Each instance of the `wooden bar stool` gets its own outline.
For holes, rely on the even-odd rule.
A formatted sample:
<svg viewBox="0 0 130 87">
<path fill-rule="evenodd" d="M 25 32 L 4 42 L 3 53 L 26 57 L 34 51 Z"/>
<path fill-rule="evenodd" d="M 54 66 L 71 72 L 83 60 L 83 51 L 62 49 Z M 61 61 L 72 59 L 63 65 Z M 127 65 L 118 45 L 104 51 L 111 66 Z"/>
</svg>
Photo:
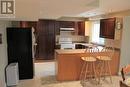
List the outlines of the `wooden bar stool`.
<svg viewBox="0 0 130 87">
<path fill-rule="evenodd" d="M 81 81 L 85 81 L 89 80 L 94 79 L 96 80 L 97 76 L 96 72 L 96 68 L 95 64 L 97 60 L 96 58 L 96 54 L 95 56 L 96 52 L 98 52 L 99 51 L 97 47 L 90 47 L 86 48 L 85 54 L 86 52 L 87 54 L 87 56 L 84 56 L 80 58 L 84 61 L 82 62 L 84 62 L 82 67 L 80 75 L 80 79 Z"/>
<path fill-rule="evenodd" d="M 97 56 L 97 58 L 100 62 L 100 77 L 104 77 L 104 80 L 106 76 L 109 76 L 110 78 L 111 83 L 112 83 L 111 72 L 110 66 L 110 62 L 113 56 L 114 52 L 114 48 L 112 47 L 108 47 L 107 46 L 103 47 L 103 49 L 101 51 L 99 56 Z M 99 82 L 100 84 L 100 81 Z"/>
</svg>

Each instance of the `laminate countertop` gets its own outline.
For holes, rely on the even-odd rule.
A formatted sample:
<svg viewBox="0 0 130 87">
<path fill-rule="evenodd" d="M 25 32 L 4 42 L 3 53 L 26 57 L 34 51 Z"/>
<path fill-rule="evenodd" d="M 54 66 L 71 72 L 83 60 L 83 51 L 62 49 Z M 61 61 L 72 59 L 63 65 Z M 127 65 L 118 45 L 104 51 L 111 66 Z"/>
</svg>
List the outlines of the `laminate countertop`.
<svg viewBox="0 0 130 87">
<path fill-rule="evenodd" d="M 74 54 L 81 53 L 85 53 L 85 50 L 87 49 L 59 49 L 54 51 L 59 54 Z M 99 46 L 98 47 L 99 51 L 101 51 L 103 47 Z"/>
<path fill-rule="evenodd" d="M 85 49 L 59 49 L 54 51 L 57 53 L 60 54 L 70 54 L 81 53 L 85 53 Z"/>
</svg>

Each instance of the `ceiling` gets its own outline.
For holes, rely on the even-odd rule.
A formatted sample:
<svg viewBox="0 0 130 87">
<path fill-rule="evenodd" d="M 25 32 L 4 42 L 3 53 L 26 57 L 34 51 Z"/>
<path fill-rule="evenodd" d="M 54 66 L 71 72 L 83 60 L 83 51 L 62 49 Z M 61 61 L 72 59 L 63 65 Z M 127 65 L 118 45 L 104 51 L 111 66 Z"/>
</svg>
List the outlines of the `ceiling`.
<svg viewBox="0 0 130 87">
<path fill-rule="evenodd" d="M 103 14 L 119 11 L 130 9 L 130 0 L 15 0 L 15 12 L 16 18 L 14 19 L 21 20 L 38 20 L 39 18 L 48 19 L 58 19 L 62 17 L 89 17 L 98 15 Z"/>
</svg>

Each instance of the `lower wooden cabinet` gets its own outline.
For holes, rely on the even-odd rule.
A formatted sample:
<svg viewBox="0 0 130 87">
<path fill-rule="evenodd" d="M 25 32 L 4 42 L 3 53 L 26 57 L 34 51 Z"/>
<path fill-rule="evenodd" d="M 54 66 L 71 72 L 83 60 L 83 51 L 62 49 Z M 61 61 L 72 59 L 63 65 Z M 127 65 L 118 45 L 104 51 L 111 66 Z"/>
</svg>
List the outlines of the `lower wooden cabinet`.
<svg viewBox="0 0 130 87">
<path fill-rule="evenodd" d="M 74 50 L 70 50 L 67 52 L 68 51 L 58 50 L 55 52 L 56 62 L 55 64 L 56 68 L 56 74 L 57 80 L 62 81 L 77 80 L 79 80 L 79 78 L 83 64 L 84 64 L 84 61 L 80 58 L 84 56 L 89 56 L 89 54 L 88 53 L 84 53 L 85 50 L 83 49 L 78 49 Z M 115 49 L 115 51 L 111 61 L 110 60 L 110 65 L 111 73 L 113 76 L 118 75 L 119 70 L 120 56 L 120 51 L 119 49 Z M 97 55 L 104 55 L 104 53 L 96 53 L 98 54 L 94 53 Z M 101 65 L 98 63 L 101 63 L 97 61 L 97 65 Z"/>
<path fill-rule="evenodd" d="M 80 44 L 76 44 L 75 47 L 77 49 L 85 49 L 85 46 L 84 46 Z"/>
</svg>

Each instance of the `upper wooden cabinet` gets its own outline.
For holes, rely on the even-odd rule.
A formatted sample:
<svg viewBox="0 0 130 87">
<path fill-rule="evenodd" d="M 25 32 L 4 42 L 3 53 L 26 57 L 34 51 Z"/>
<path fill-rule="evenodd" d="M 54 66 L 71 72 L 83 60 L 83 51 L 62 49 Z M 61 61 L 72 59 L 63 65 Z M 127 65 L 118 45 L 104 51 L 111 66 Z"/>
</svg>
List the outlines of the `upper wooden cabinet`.
<svg viewBox="0 0 130 87">
<path fill-rule="evenodd" d="M 100 37 L 105 38 L 114 39 L 115 33 L 115 26 L 116 18 L 109 18 L 107 19 L 101 19 L 100 22 Z"/>
<path fill-rule="evenodd" d="M 75 35 L 80 35 L 84 36 L 85 34 L 85 22 L 83 21 L 55 21 L 55 33 L 56 35 L 60 35 L 60 28 L 74 28 L 75 30 Z"/>
<path fill-rule="evenodd" d="M 37 29 L 38 25 L 37 27 L 38 21 L 20 21 L 19 24 L 20 27 L 25 28 L 29 27 L 33 27 L 35 31 L 34 32 L 36 38 L 37 36 Z"/>
<path fill-rule="evenodd" d="M 55 33 L 56 35 L 60 35 L 60 28 L 74 28 L 75 26 L 75 22 L 73 21 L 55 21 Z"/>
<path fill-rule="evenodd" d="M 20 21 L 20 27 L 26 28 L 27 27 L 34 27 L 36 30 L 37 26 L 37 21 Z"/>
<path fill-rule="evenodd" d="M 78 30 L 78 35 L 86 36 L 85 35 L 85 23 L 86 22 L 82 21 L 77 23 L 78 25 L 77 24 Z"/>
<path fill-rule="evenodd" d="M 59 21 L 60 25 L 60 27 L 65 28 L 71 28 L 75 27 L 75 22 L 73 21 Z"/>
</svg>

